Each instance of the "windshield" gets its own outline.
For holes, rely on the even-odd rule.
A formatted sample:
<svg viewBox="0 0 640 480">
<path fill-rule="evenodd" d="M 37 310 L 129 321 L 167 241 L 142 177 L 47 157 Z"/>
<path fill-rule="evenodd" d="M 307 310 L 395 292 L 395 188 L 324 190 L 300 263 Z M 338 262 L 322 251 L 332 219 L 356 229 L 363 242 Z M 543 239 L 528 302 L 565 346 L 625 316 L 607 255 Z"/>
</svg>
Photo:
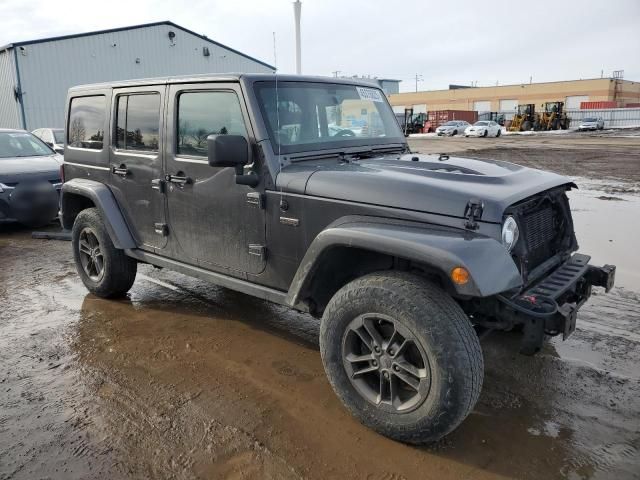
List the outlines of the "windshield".
<svg viewBox="0 0 640 480">
<path fill-rule="evenodd" d="M 65 138 L 64 131 L 63 129 L 59 129 L 57 130 L 51 130 L 53 131 L 54 139 L 56 144 L 63 144 Z"/>
<path fill-rule="evenodd" d="M 283 153 L 291 153 L 324 149 L 395 143 L 406 143 L 397 121 L 382 92 L 375 88 L 338 84 L 303 82 L 278 82 L 278 90 L 276 95 L 275 82 L 256 82 L 256 92 L 263 116 L 275 149 Z"/>
<path fill-rule="evenodd" d="M 22 132 L 0 132 L 0 158 L 9 158 L 51 155 L 53 153 L 45 144 L 30 133 Z"/>
<path fill-rule="evenodd" d="M 582 121 L 587 122 L 597 122 L 597 119 L 595 118 L 586 118 Z"/>
<path fill-rule="evenodd" d="M 489 122 L 485 121 L 479 121 L 475 123 L 474 126 L 488 126 L 489 124 Z"/>
<path fill-rule="evenodd" d="M 444 126 L 458 126 L 458 122 L 454 121 L 449 121 L 445 123 Z"/>
</svg>

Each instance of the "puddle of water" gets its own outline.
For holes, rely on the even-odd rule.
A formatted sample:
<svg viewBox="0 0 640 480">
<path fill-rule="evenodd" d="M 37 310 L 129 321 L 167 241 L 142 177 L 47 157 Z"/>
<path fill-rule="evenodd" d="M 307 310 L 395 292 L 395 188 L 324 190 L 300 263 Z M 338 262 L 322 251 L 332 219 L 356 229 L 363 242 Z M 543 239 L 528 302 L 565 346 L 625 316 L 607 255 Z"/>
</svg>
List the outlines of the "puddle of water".
<svg viewBox="0 0 640 480">
<path fill-rule="evenodd" d="M 603 200 L 597 198 L 603 195 L 602 190 L 580 189 L 569 193 L 576 233 L 581 252 L 591 256 L 593 264 L 599 265 L 610 264 L 616 265 L 616 285 L 640 291 L 640 253 L 638 249 L 640 234 L 640 196 L 619 193 L 615 195 L 621 201 Z"/>
</svg>

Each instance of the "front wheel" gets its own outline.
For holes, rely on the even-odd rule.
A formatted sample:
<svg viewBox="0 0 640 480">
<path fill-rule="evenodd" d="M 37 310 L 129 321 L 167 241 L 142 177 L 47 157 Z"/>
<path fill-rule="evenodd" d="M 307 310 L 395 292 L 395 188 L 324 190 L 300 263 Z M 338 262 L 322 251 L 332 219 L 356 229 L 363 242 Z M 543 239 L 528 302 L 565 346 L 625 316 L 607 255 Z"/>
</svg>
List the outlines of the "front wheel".
<svg viewBox="0 0 640 480">
<path fill-rule="evenodd" d="M 123 250 L 115 248 L 105 227 L 99 211 L 95 208 L 90 208 L 80 212 L 74 222 L 72 230 L 72 248 L 77 271 L 86 288 L 92 293 L 100 297 L 109 298 L 120 296 L 127 292 L 134 283 L 137 270 L 137 261 L 125 255 Z"/>
<path fill-rule="evenodd" d="M 409 443 L 424 443 L 436 441 L 454 430 L 473 409 L 481 390 L 483 375 L 483 358 L 479 342 L 471 323 L 460 307 L 446 292 L 421 277 L 401 272 L 384 272 L 371 274 L 352 281 L 336 293 L 329 303 L 322 318 L 320 340 L 322 360 L 330 383 L 345 406 L 365 425 L 390 438 Z"/>
<path fill-rule="evenodd" d="M 497 138 L 501 136 L 501 129 L 498 129 L 496 134 L 496 138 Z"/>
</svg>

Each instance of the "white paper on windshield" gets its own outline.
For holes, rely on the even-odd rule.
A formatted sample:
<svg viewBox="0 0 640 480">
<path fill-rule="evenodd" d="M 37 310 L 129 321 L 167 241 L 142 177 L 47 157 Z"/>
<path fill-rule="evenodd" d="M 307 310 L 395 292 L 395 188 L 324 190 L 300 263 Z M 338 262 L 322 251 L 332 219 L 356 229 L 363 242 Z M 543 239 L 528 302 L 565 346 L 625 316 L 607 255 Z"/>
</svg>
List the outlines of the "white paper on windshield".
<svg viewBox="0 0 640 480">
<path fill-rule="evenodd" d="M 377 102 L 382 102 L 384 101 L 381 94 L 379 90 L 372 88 L 360 87 L 356 87 L 357 91 L 359 95 L 362 100 L 367 100 Z"/>
</svg>

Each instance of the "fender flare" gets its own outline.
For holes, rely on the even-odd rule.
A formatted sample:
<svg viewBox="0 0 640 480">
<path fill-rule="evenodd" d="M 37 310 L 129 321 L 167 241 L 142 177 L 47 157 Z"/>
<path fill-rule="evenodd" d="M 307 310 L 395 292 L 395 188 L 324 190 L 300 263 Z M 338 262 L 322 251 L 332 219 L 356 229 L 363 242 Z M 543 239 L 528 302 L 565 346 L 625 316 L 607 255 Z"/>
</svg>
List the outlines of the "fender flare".
<svg viewBox="0 0 640 480">
<path fill-rule="evenodd" d="M 318 234 L 309 247 L 292 281 L 287 298 L 287 304 L 296 305 L 302 301 L 301 295 L 312 280 L 322 255 L 335 246 L 358 248 L 402 258 L 437 269 L 448 277 L 452 269 L 459 266 L 466 268 L 470 274 L 470 281 L 463 285 L 454 285 L 457 294 L 468 297 L 485 297 L 522 286 L 522 279 L 520 273 L 510 255 L 501 243 L 493 238 L 464 230 L 441 226 L 363 217 L 357 218 L 352 217 L 334 223 Z"/>
<path fill-rule="evenodd" d="M 108 232 L 115 247 L 119 249 L 132 249 L 138 246 L 125 220 L 112 192 L 105 184 L 92 180 L 80 178 L 76 178 L 68 181 L 63 184 L 61 192 L 61 201 L 62 221 L 64 228 L 70 228 L 72 221 L 69 214 L 64 215 L 73 195 L 84 197 L 92 201 L 101 214 Z"/>
</svg>

